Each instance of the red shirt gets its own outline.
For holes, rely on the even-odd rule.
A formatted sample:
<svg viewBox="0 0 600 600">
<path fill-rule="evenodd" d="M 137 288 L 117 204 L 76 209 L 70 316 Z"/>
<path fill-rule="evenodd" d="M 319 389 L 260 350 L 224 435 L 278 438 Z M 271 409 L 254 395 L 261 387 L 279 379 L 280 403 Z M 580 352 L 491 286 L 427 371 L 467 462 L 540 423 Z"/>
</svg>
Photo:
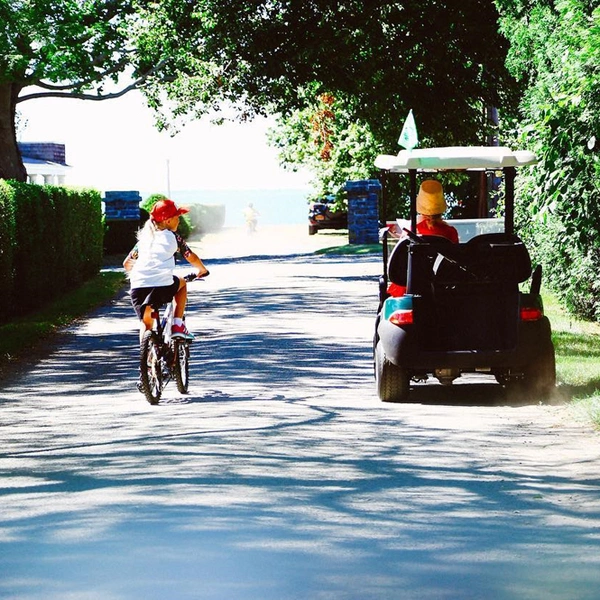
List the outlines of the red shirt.
<svg viewBox="0 0 600 600">
<path fill-rule="evenodd" d="M 458 231 L 452 226 L 448 225 L 445 221 L 437 221 L 421 220 L 417 225 L 417 233 L 421 235 L 435 235 L 447 238 L 454 243 L 459 243 Z"/>
</svg>

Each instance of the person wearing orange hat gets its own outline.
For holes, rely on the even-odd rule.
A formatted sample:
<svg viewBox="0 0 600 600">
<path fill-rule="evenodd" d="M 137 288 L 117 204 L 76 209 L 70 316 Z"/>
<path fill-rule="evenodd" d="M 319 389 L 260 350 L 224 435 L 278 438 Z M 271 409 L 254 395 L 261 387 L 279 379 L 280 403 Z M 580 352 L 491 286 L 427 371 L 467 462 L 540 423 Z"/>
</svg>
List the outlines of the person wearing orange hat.
<svg viewBox="0 0 600 600">
<path fill-rule="evenodd" d="M 446 212 L 447 208 L 441 183 L 436 180 L 425 180 L 421 184 L 416 201 L 416 209 L 418 214 L 417 227 L 417 233 L 421 235 L 445 237 L 455 244 L 459 242 L 458 230 L 443 220 L 442 215 Z M 405 285 L 391 282 L 387 290 L 388 294 L 396 297 L 404 295 L 407 289 Z M 389 231 L 392 236 L 401 238 L 401 243 L 407 244 L 405 233 L 401 231 L 399 224 Z"/>
<path fill-rule="evenodd" d="M 187 287 L 186 280 L 173 274 L 176 253 L 180 254 L 193 266 L 198 270 L 198 276 L 204 276 L 209 273 L 202 261 L 189 247 L 180 235 L 176 233 L 181 215 L 187 213 L 189 209 L 179 208 L 171 199 L 162 199 L 155 203 L 150 212 L 150 217 L 138 235 L 137 243 L 124 260 L 123 265 L 129 277 L 131 288 L 130 292 L 132 304 L 140 321 L 140 340 L 143 336 L 145 331 L 151 329 L 153 324 L 152 313 L 152 305 L 162 305 L 174 300 L 174 320 L 172 330 L 172 337 L 193 338 L 183 321 L 183 317 L 187 299 Z"/>
<path fill-rule="evenodd" d="M 419 216 L 417 224 L 417 233 L 423 235 L 435 235 L 447 238 L 454 243 L 459 243 L 459 238 L 458 233 L 456 229 L 443 220 L 442 216 L 446 212 L 447 208 L 442 186 L 440 182 L 436 180 L 425 180 L 421 184 L 416 201 L 416 209 Z"/>
</svg>

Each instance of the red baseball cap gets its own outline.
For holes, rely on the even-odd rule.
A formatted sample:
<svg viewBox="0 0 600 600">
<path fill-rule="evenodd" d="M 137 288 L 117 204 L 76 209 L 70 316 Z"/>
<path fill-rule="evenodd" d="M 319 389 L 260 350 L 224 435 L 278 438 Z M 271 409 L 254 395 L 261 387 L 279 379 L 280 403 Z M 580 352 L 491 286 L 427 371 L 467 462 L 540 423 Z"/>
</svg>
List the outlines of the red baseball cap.
<svg viewBox="0 0 600 600">
<path fill-rule="evenodd" d="M 150 215 L 153 221 L 158 222 L 162 222 L 176 216 L 180 216 L 189 212 L 189 209 L 185 208 L 179 208 L 171 199 L 164 199 L 156 202 L 150 211 Z"/>
</svg>

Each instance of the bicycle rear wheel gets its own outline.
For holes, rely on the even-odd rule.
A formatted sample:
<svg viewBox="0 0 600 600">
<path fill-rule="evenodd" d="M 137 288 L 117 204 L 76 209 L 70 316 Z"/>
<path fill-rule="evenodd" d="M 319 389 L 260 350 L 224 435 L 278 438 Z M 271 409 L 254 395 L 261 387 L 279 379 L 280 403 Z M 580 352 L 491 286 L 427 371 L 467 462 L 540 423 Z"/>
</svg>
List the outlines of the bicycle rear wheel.
<svg viewBox="0 0 600 600">
<path fill-rule="evenodd" d="M 160 356 L 160 345 L 158 337 L 156 333 L 152 331 L 147 331 L 143 336 L 140 349 L 140 375 L 141 389 L 148 402 L 153 405 L 158 404 L 163 388 L 163 381 Z"/>
<path fill-rule="evenodd" d="M 189 367 L 190 345 L 188 342 L 177 340 L 173 340 L 173 347 L 174 362 L 173 371 L 178 391 L 183 394 L 188 393 L 189 379 Z"/>
</svg>

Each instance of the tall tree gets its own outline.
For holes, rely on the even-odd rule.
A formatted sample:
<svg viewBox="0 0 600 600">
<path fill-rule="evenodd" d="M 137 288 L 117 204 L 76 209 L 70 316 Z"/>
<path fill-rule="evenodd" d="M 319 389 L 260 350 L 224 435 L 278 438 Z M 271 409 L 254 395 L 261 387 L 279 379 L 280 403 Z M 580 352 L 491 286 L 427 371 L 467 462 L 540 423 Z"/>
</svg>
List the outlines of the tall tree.
<svg viewBox="0 0 600 600">
<path fill-rule="evenodd" d="M 194 48 L 189 44 L 195 41 L 178 35 L 181 26 L 192 21 L 193 5 L 184 2 L 176 14 L 171 15 L 166 11 L 177 3 L 153 3 L 140 0 L 61 0 L 55 3 L 44 0 L 0 0 L 0 177 L 24 180 L 26 175 L 16 142 L 15 114 L 18 103 L 44 97 L 52 97 L 103 100 L 118 97 L 135 88 L 153 90 L 159 83 L 181 78 L 186 68 L 188 75 L 201 75 L 201 71 L 187 56 L 193 56 Z M 122 79 L 128 80 L 124 86 L 118 85 Z"/>
<path fill-rule="evenodd" d="M 347 117 L 367 124 L 376 138 L 389 147 L 396 142 L 399 126 L 409 108 L 414 108 L 423 137 L 437 144 L 483 139 L 483 106 L 488 105 L 510 108 L 516 86 L 504 67 L 507 44 L 497 32 L 497 14 L 492 0 L 433 0 L 427 3 L 415 0 L 377 0 L 367 3 L 362 0 L 166 0 L 151 2 L 147 0 L 0 0 L 0 177 L 25 177 L 16 145 L 14 126 L 15 106 L 20 102 L 46 95 L 101 99 L 113 97 L 137 85 L 157 112 L 158 127 L 170 127 L 185 115 L 198 116 L 224 103 L 238 107 L 240 119 L 272 111 L 286 116 L 312 103 L 325 92 L 344 99 Z M 115 86 L 123 73 L 133 82 L 120 91 Z"/>
<path fill-rule="evenodd" d="M 492 0 L 434 0 L 426 3 L 419 0 L 377 0 L 367 3 L 362 0 L 295 0 L 265 1 L 227 0 L 215 3 L 204 1 L 198 5 L 210 6 L 212 22 L 204 21 L 204 49 L 210 57 L 220 56 L 225 73 L 224 80 L 236 97 L 246 99 L 256 111 L 272 105 L 278 113 L 288 114 L 292 108 L 303 108 L 323 93 L 345 98 L 346 109 L 357 118 L 369 123 L 376 137 L 386 143 L 395 143 L 403 120 L 409 108 L 413 108 L 424 136 L 437 144 L 484 140 L 483 108 L 488 105 L 506 108 L 514 107 L 519 91 L 504 65 L 508 46 L 506 39 L 498 33 L 497 12 Z"/>
<path fill-rule="evenodd" d="M 600 97 L 598 85 L 600 74 L 600 6 L 589 0 L 497 0 L 502 14 L 502 29 L 512 44 L 507 64 L 526 85 L 516 131 L 540 158 L 540 163 L 524 181 L 524 202 L 521 207 L 521 218 L 524 234 L 529 235 L 545 268 L 548 282 L 571 309 L 585 317 L 600 320 L 600 177 Z"/>
<path fill-rule="evenodd" d="M 84 91 L 118 75 L 127 65 L 126 43 L 120 31 L 121 24 L 131 12 L 129 3 L 107 2 L 91 2 L 85 5 L 74 2 L 50 2 L 21 0 L 0 0 L 0 177 L 24 180 L 26 175 L 16 143 L 15 112 L 17 103 L 28 98 L 44 95 L 65 95 L 69 93 L 82 97 Z M 41 89 L 34 94 L 21 95 L 23 90 L 35 84 Z"/>
</svg>

